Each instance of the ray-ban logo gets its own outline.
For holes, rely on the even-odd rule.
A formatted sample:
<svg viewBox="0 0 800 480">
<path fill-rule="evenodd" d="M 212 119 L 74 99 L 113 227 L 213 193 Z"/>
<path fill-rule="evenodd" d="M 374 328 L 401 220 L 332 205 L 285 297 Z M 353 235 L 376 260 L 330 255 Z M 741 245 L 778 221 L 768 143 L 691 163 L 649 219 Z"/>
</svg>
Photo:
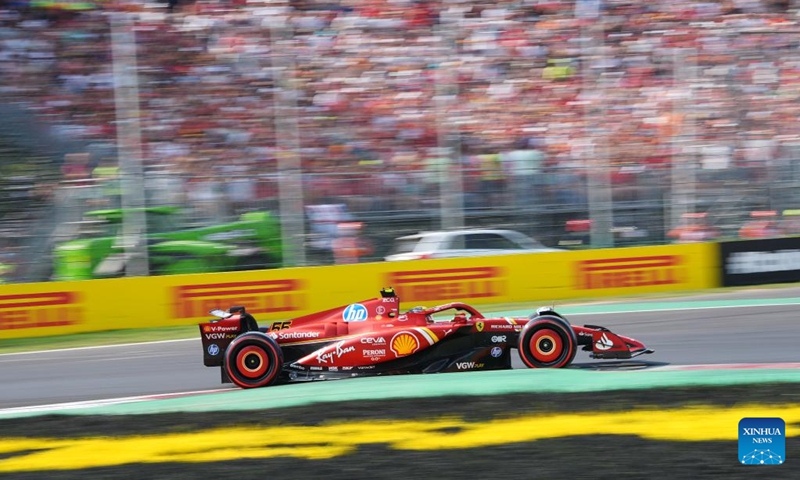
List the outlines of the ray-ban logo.
<svg viewBox="0 0 800 480">
<path fill-rule="evenodd" d="M 744 418 L 739 422 L 738 431 L 738 454 L 740 463 L 747 465 L 780 465 L 786 461 L 785 444 L 785 421 L 779 418 Z"/>
</svg>

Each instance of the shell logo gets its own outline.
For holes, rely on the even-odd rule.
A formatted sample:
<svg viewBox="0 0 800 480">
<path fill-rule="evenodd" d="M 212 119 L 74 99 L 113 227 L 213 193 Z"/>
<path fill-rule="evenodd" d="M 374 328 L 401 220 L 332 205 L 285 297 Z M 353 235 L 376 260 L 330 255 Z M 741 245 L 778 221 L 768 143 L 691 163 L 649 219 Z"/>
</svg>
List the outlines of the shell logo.
<svg viewBox="0 0 800 480">
<path fill-rule="evenodd" d="M 391 349 L 396 357 L 400 357 L 409 355 L 415 352 L 419 347 L 419 343 L 416 337 L 411 333 L 403 331 L 394 335 L 391 342 Z"/>
<path fill-rule="evenodd" d="M 204 326 L 203 328 L 203 332 L 210 332 L 211 328 L 208 326 Z"/>
</svg>

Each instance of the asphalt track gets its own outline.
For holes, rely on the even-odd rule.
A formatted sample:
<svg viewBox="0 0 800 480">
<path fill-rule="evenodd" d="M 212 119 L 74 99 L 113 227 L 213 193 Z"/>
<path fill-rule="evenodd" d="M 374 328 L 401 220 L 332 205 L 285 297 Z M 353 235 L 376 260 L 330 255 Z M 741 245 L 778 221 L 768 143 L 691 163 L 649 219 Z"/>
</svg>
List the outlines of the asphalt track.
<svg viewBox="0 0 800 480">
<path fill-rule="evenodd" d="M 680 298 L 637 301 L 636 304 L 657 304 L 663 309 L 664 304 L 675 309 L 670 311 L 585 314 L 569 317 L 574 324 L 602 324 L 618 333 L 641 340 L 657 352 L 645 358 L 650 363 L 679 365 L 704 364 L 800 362 L 800 350 L 796 347 L 800 336 L 800 288 L 741 290 Z M 0 355 L 0 408 L 5 408 L 121 397 L 197 391 L 224 388 L 219 382 L 219 370 L 203 367 L 199 340 L 190 340 L 111 347 Z M 740 305 L 732 307 L 709 306 L 687 310 L 688 302 L 711 301 L 720 300 Z M 603 364 L 590 360 L 582 351 L 575 360 L 576 366 Z M 771 305 L 769 299 L 797 299 L 797 304 Z M 615 302 L 606 302 L 596 305 L 598 311 L 614 310 Z"/>
</svg>

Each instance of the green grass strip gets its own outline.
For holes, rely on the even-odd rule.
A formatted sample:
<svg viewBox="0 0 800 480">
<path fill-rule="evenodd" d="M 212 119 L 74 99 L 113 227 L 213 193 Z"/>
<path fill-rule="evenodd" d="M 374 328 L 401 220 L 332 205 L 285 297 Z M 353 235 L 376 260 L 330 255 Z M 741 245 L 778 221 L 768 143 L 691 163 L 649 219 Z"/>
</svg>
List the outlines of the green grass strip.
<svg viewBox="0 0 800 480">
<path fill-rule="evenodd" d="M 483 371 L 452 374 L 413 375 L 361 378 L 287 385 L 247 390 L 232 389 L 228 392 L 82 408 L 68 408 L 58 411 L 12 411 L 0 412 L 0 419 L 32 416 L 53 413 L 84 415 L 113 415 L 254 410 L 294 407 L 321 403 L 430 397 L 496 395 L 520 393 L 551 393 L 599 392 L 617 390 L 634 390 L 676 387 L 722 386 L 771 383 L 800 383 L 800 369 L 703 370 L 693 371 L 659 370 L 615 372 L 602 372 L 577 369 L 553 370 L 522 370 Z"/>
</svg>

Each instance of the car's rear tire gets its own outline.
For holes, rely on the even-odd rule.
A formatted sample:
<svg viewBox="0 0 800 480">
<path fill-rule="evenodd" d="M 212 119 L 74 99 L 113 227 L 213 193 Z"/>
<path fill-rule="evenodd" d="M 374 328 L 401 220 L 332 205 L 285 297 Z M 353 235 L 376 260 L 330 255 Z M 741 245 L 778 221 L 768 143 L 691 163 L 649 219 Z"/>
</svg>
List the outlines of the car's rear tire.
<svg viewBox="0 0 800 480">
<path fill-rule="evenodd" d="M 226 350 L 224 368 L 227 375 L 231 382 L 242 388 L 257 388 L 271 385 L 277 380 L 283 365 L 283 356 L 281 348 L 274 339 L 263 333 L 251 331 L 240 335 L 230 343 Z"/>
<path fill-rule="evenodd" d="M 573 360 L 577 351 L 577 338 L 573 330 L 567 321 L 559 316 L 549 315 L 543 315 L 532 318 L 525 326 L 520 334 L 518 348 L 520 357 L 525 365 L 531 368 L 562 368 L 568 366 Z"/>
</svg>

